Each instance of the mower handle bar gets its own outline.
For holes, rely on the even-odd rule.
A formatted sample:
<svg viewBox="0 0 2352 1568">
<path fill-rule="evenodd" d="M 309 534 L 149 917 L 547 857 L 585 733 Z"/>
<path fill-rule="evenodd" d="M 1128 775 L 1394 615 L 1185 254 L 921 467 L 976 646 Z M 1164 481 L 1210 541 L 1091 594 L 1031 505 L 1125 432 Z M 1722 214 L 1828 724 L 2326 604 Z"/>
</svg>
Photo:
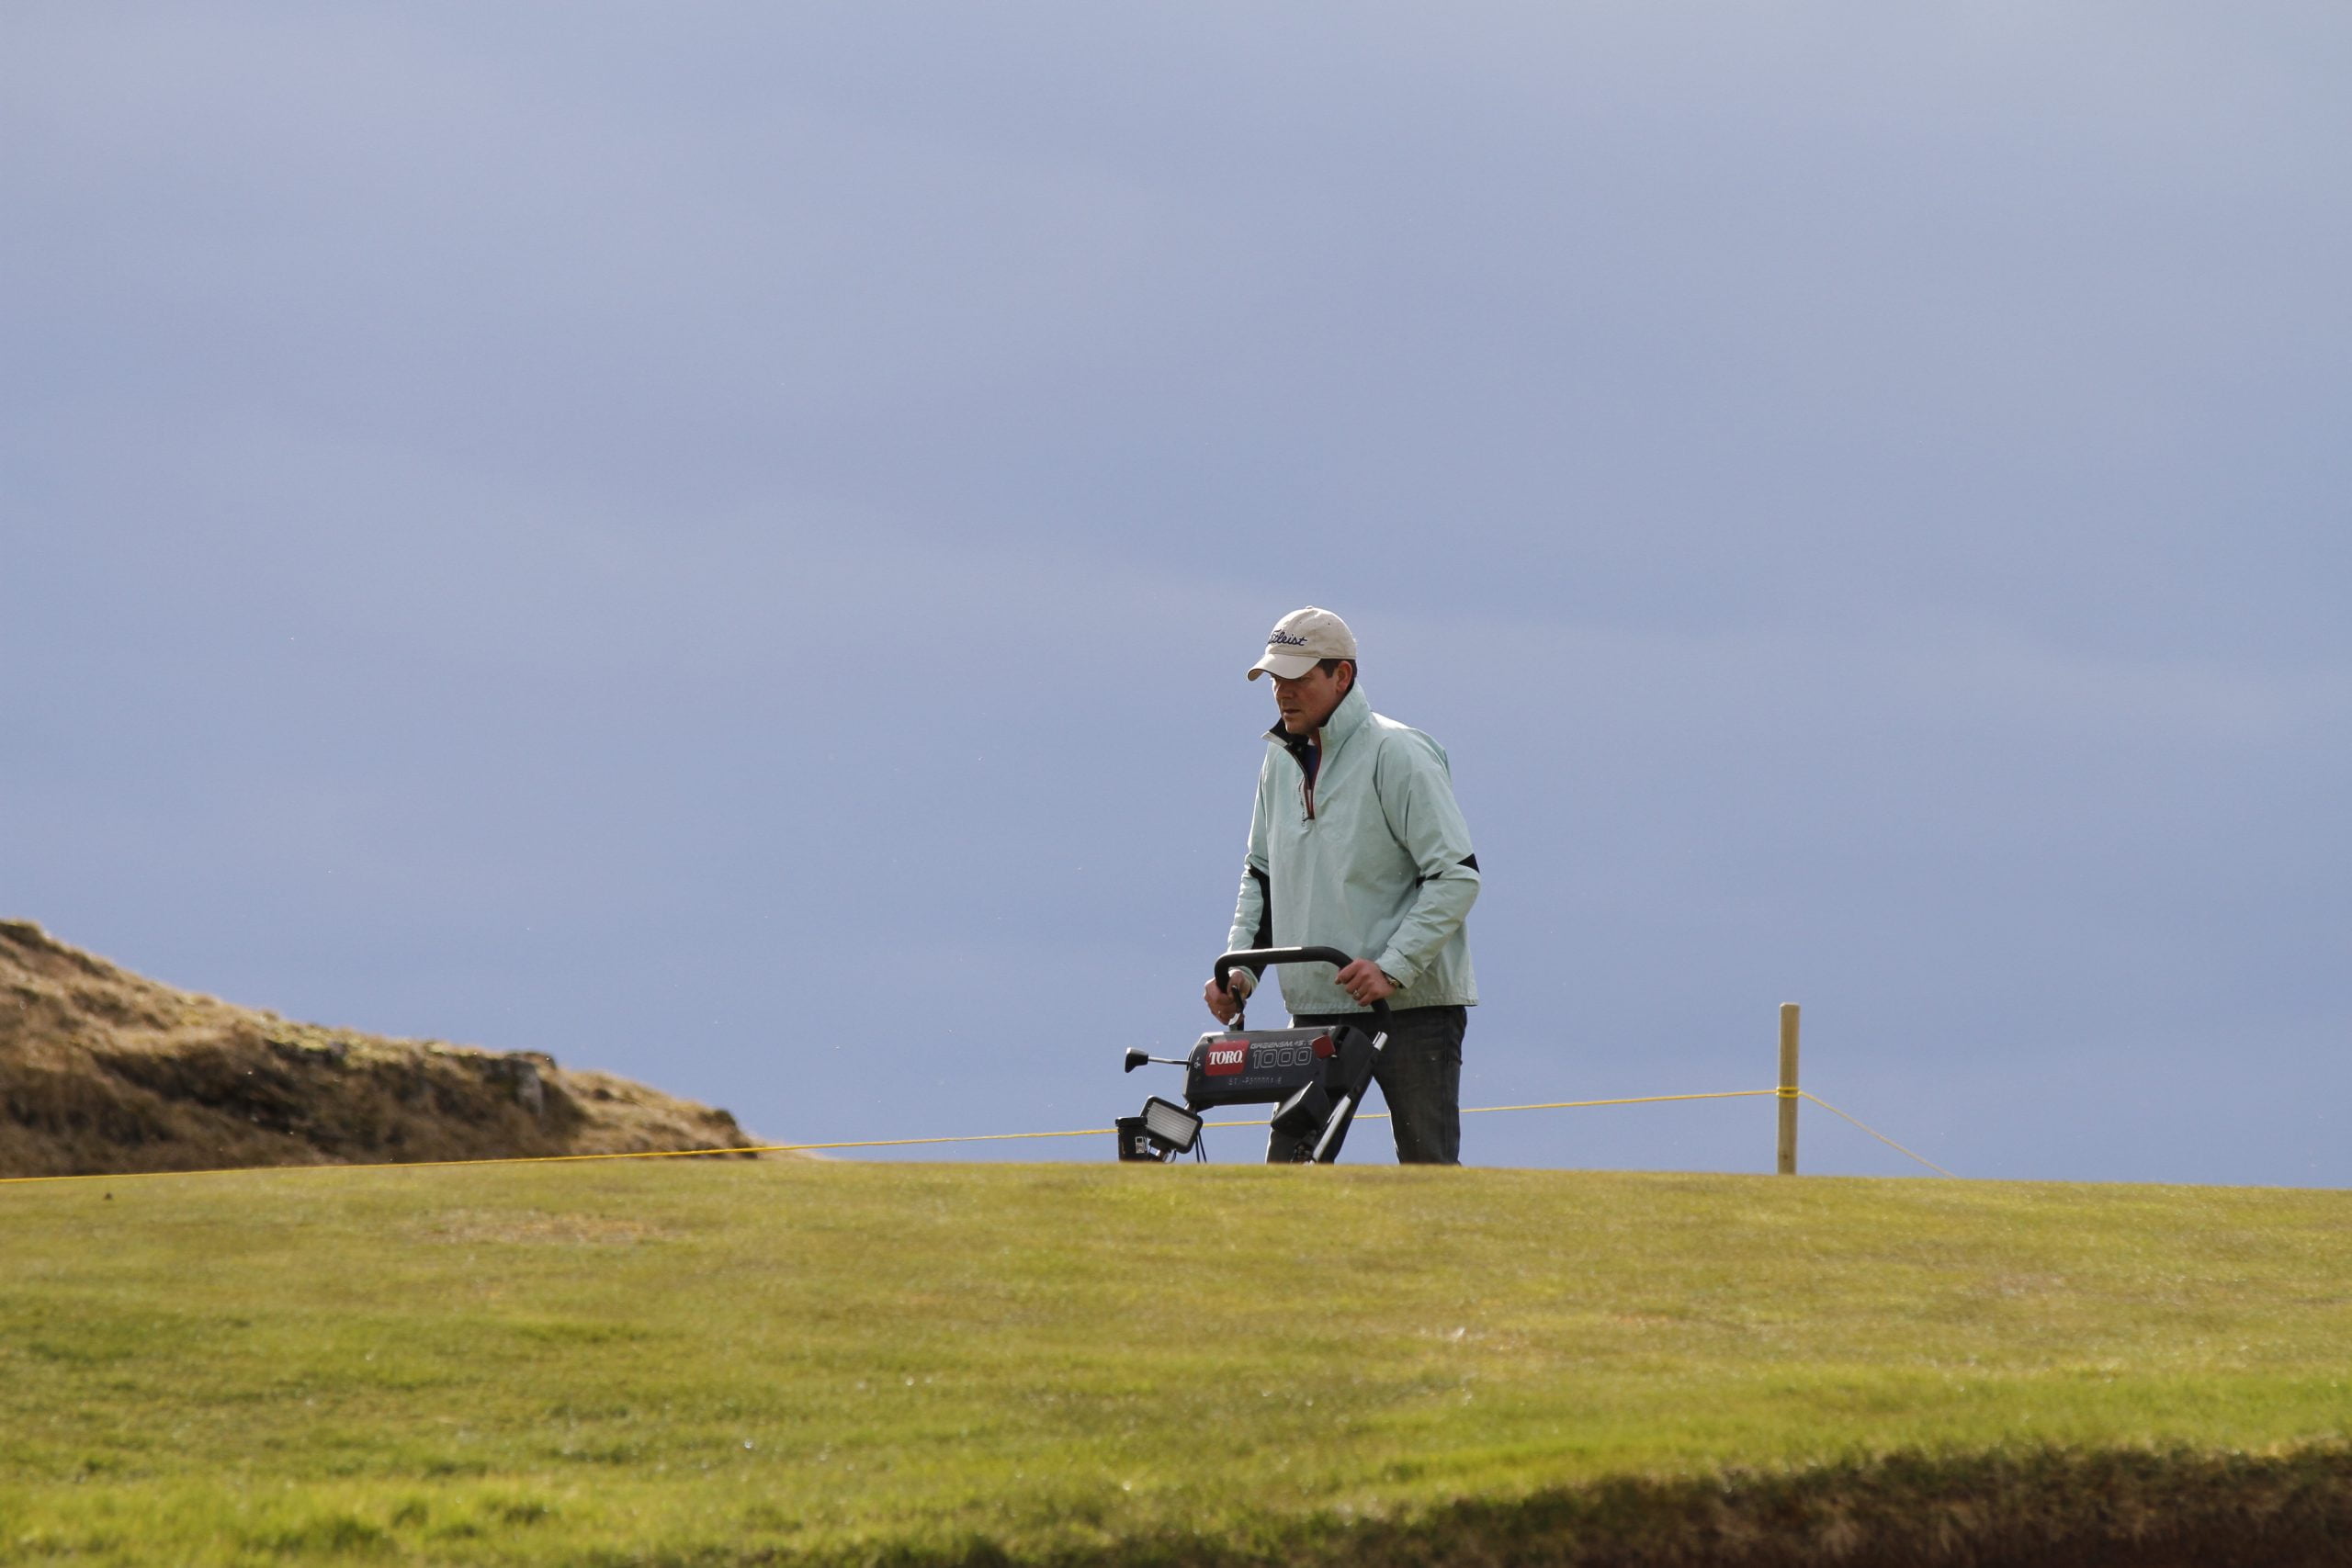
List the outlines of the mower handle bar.
<svg viewBox="0 0 2352 1568">
<path fill-rule="evenodd" d="M 1234 951 L 1222 954 L 1214 962 L 1215 983 L 1220 990 L 1229 989 L 1229 975 L 1234 968 L 1247 966 L 1255 969 L 1290 964 L 1321 962 L 1340 968 L 1354 961 L 1347 953 L 1329 945 Z M 1370 1004 L 1373 1014 L 1385 1020 L 1390 1010 L 1385 999 L 1378 999 Z"/>
</svg>

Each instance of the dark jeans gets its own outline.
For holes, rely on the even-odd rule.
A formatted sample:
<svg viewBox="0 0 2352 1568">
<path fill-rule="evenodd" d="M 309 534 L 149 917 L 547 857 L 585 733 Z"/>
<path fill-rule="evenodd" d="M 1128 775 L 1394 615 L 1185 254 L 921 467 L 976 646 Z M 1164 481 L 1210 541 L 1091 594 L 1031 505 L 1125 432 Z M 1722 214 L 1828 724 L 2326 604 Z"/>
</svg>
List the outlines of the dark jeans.
<svg viewBox="0 0 2352 1568">
<path fill-rule="evenodd" d="M 1459 1165 L 1459 1088 L 1463 1042 L 1466 1029 L 1466 1007 L 1410 1008 L 1392 1012 L 1387 1039 L 1374 1074 L 1390 1112 L 1398 1162 Z M 1373 1014 L 1360 1013 L 1294 1016 L 1293 1026 L 1369 1026 Z M 1290 1139 L 1270 1133 L 1267 1161 L 1279 1164 L 1291 1160 L 1302 1146 L 1311 1146 L 1312 1137 Z M 1357 1108 L 1351 1108 L 1339 1135 L 1342 1145 Z"/>
</svg>

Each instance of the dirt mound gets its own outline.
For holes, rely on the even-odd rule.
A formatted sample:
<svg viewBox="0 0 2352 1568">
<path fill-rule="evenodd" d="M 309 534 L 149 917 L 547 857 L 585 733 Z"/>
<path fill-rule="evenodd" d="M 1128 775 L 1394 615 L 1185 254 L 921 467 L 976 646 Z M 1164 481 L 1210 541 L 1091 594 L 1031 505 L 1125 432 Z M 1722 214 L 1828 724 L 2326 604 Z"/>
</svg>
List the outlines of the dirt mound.
<svg viewBox="0 0 2352 1568">
<path fill-rule="evenodd" d="M 727 1111 L 673 1098 L 611 1074 L 560 1069 L 551 1056 L 379 1037 L 305 1024 L 160 985 L 57 942 L 30 921 L 0 921 L 0 1175 L 47 1175 L 740 1147 L 752 1141 Z"/>
</svg>

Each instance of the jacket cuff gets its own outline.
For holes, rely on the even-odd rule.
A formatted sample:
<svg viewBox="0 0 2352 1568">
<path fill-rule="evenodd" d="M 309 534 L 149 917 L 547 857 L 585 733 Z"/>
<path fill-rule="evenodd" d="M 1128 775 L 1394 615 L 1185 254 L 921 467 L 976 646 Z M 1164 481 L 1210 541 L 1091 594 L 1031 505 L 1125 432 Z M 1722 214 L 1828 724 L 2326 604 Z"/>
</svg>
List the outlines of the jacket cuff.
<svg viewBox="0 0 2352 1568">
<path fill-rule="evenodd" d="M 1412 964 L 1392 947 L 1374 960 L 1376 966 L 1388 976 L 1399 991 L 1408 988 L 1419 975 L 1419 967 Z"/>
</svg>

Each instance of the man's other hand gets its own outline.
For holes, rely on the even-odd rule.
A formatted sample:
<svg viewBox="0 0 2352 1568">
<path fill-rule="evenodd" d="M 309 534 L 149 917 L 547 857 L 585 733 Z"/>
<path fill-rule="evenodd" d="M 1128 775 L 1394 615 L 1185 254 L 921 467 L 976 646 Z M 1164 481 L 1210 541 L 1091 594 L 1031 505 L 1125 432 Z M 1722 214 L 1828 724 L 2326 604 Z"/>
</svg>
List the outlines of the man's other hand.
<svg viewBox="0 0 2352 1568">
<path fill-rule="evenodd" d="M 1392 979 L 1370 959 L 1356 959 L 1339 970 L 1334 978 L 1359 1004 L 1368 1006 L 1376 1001 L 1384 1000 L 1395 993 L 1396 987 Z"/>
<path fill-rule="evenodd" d="M 1204 987 L 1204 997 L 1209 1010 L 1219 1023 L 1229 1026 L 1240 1012 L 1247 991 L 1243 988 L 1238 995 L 1219 986 L 1213 976 Z M 1246 972 L 1235 971 L 1238 978 Z"/>
</svg>

